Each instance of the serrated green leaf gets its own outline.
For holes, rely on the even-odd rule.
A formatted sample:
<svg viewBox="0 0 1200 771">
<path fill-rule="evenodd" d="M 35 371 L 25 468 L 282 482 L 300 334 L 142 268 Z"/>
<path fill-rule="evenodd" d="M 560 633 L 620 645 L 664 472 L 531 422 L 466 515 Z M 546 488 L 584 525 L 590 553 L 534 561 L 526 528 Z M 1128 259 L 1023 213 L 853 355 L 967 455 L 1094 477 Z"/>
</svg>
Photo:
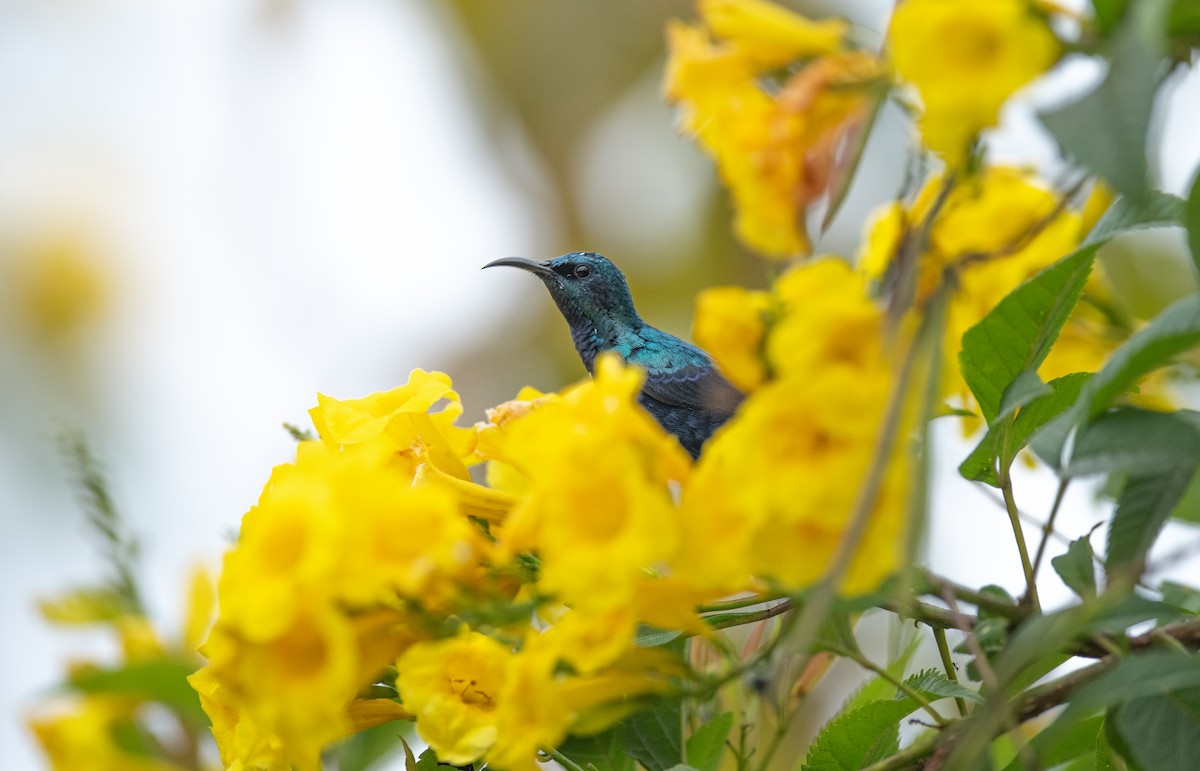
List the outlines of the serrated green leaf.
<svg viewBox="0 0 1200 771">
<path fill-rule="evenodd" d="M 1096 596 L 1096 580 L 1093 560 L 1094 554 L 1088 535 L 1071 541 L 1065 554 L 1054 557 L 1051 561 L 1052 567 L 1066 585 L 1079 596 L 1085 600 Z"/>
<path fill-rule="evenodd" d="M 997 444 L 999 431 L 989 429 L 969 455 L 958 467 L 959 474 L 966 480 L 982 482 L 994 487 L 999 487 L 999 483 L 996 468 Z"/>
<path fill-rule="evenodd" d="M 1172 581 L 1164 581 L 1160 586 L 1163 602 L 1182 609 L 1194 615 L 1200 613 L 1200 590 L 1187 585 Z"/>
<path fill-rule="evenodd" d="M 1164 471 L 1177 467 L 1195 467 L 1200 461 L 1200 413 L 1187 410 L 1160 412 L 1131 408 L 1124 408 L 1101 415 L 1078 432 L 1069 461 L 1062 471 L 1064 477 L 1116 472 L 1149 473 Z"/>
<path fill-rule="evenodd" d="M 1194 771 L 1200 758 L 1200 688 L 1194 687 L 1131 700 L 1111 711 L 1109 716 L 1112 732 L 1117 739 L 1123 755 L 1139 767 L 1156 771 Z"/>
<path fill-rule="evenodd" d="M 570 736 L 555 749 L 585 769 L 590 765 L 601 771 L 635 771 L 636 765 L 634 758 L 626 750 L 615 728 L 590 736 Z"/>
<path fill-rule="evenodd" d="M 876 759 L 896 752 L 899 740 L 899 722 L 918 707 L 910 697 L 898 700 L 876 701 L 835 717 L 823 728 L 810 748 L 801 771 L 858 771 Z"/>
<path fill-rule="evenodd" d="M 945 698 L 962 698 L 970 701 L 983 702 L 982 696 L 976 691 L 951 680 L 939 670 L 930 668 L 924 670 L 906 678 L 905 682 L 909 687 L 930 697 Z"/>
<path fill-rule="evenodd" d="M 1187 232 L 1187 241 L 1198 280 L 1200 280 L 1200 173 L 1197 173 L 1192 185 L 1187 201 L 1184 208 L 1183 219 Z"/>
<path fill-rule="evenodd" d="M 686 742 L 686 761 L 700 771 L 717 771 L 726 745 L 726 741 L 733 724 L 733 713 L 727 712 L 720 715 L 701 726 Z"/>
<path fill-rule="evenodd" d="M 1140 202 L 1125 196 L 1118 198 L 1100 218 L 1084 240 L 1084 245 L 1104 243 L 1120 233 L 1180 225 L 1183 220 L 1185 208 L 1185 202 L 1178 197 L 1161 191 L 1151 190 Z"/>
<path fill-rule="evenodd" d="M 1041 429 L 1072 406 L 1091 373 L 1073 373 L 1048 382 L 1050 393 L 1035 399 L 1020 409 L 1011 425 L 1002 424 L 988 431 L 978 445 L 959 467 L 960 475 L 971 481 L 979 481 L 994 486 L 999 487 L 996 471 L 997 459 L 1007 466 Z M 999 437 L 1004 431 L 1008 431 L 1008 452 L 1006 458 L 999 458 Z"/>
<path fill-rule="evenodd" d="M 435 752 L 432 748 L 426 748 L 417 759 L 414 767 L 415 771 L 438 771 L 440 764 Z"/>
<path fill-rule="evenodd" d="M 405 759 L 405 771 L 416 771 L 416 760 L 411 747 L 405 739 L 401 737 L 400 741 L 403 748 Z"/>
<path fill-rule="evenodd" d="M 1108 408 L 1118 396 L 1128 391 L 1142 376 L 1162 366 L 1179 353 L 1189 350 L 1200 342 L 1200 296 L 1191 296 L 1175 303 L 1162 312 L 1144 328 L 1132 336 L 1113 353 L 1102 369 L 1090 379 L 1080 399 L 1084 419 L 1089 420 Z"/>
<path fill-rule="evenodd" d="M 1113 189 L 1142 201 L 1149 192 L 1146 141 L 1165 48 L 1166 21 L 1170 0 L 1141 0 L 1132 6 L 1114 35 L 1107 76 L 1096 88 L 1078 100 L 1040 115 L 1042 121 L 1065 152 L 1091 171 L 1106 179 Z"/>
<path fill-rule="evenodd" d="M 171 659 L 157 659 L 148 661 L 132 662 L 120 667 L 109 669 L 91 669 L 76 674 L 69 681 L 69 686 L 85 693 L 128 696 L 164 704 L 172 708 L 183 717 L 198 725 L 208 725 L 208 719 L 201 707 L 198 695 L 186 679 L 195 671 L 197 666 L 192 663 Z"/>
<path fill-rule="evenodd" d="M 618 726 L 617 735 L 629 754 L 648 771 L 665 771 L 681 762 L 683 749 L 681 708 L 680 701 L 662 701 L 653 707 L 633 714 Z"/>
<path fill-rule="evenodd" d="M 1110 574 L 1124 566 L 1141 562 L 1158 536 L 1164 524 L 1187 488 L 1195 472 L 1195 468 L 1177 467 L 1160 473 L 1138 474 L 1130 477 L 1122 492 L 1109 530 L 1105 559 L 1106 569 Z"/>
<path fill-rule="evenodd" d="M 1008 385 L 1001 396 L 996 421 L 1003 420 L 1040 397 L 1049 396 L 1052 392 L 1051 388 L 1032 370 L 1023 370 Z"/>
<path fill-rule="evenodd" d="M 1013 381 L 1025 370 L 1035 371 L 1045 358 L 1080 296 L 1092 268 L 1096 244 L 1078 251 L 1040 272 L 1008 295 L 978 323 L 964 334 L 959 358 L 961 371 L 989 425 L 994 423 L 999 412 L 1001 396 Z"/>
<path fill-rule="evenodd" d="M 1102 369 L 1087 381 L 1075 405 L 1050 422 L 1031 440 L 1030 445 L 1047 464 L 1056 469 L 1061 467 L 1064 444 L 1076 426 L 1090 421 L 1103 412 L 1120 396 L 1129 391 L 1142 376 L 1169 363 L 1173 357 L 1196 346 L 1200 341 L 1200 296 L 1194 295 L 1176 302 L 1161 313 L 1144 328 L 1133 335 L 1114 351 Z"/>
</svg>

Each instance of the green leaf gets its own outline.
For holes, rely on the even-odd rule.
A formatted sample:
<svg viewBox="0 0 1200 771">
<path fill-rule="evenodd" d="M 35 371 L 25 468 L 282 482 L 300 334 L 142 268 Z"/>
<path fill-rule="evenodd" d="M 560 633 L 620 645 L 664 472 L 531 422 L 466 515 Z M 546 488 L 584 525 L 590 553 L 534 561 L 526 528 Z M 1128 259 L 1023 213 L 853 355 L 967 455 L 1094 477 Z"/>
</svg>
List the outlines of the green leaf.
<svg viewBox="0 0 1200 771">
<path fill-rule="evenodd" d="M 1051 563 L 1054 570 L 1068 587 L 1083 599 L 1088 599 L 1096 596 L 1096 581 L 1093 561 L 1094 553 L 1087 535 L 1071 541 L 1065 554 L 1052 558 Z"/>
<path fill-rule="evenodd" d="M 823 728 L 810 748 L 801 771 L 858 771 L 875 760 L 895 752 L 899 742 L 899 722 L 917 708 L 916 702 L 910 698 L 872 702 L 834 718 Z"/>
<path fill-rule="evenodd" d="M 1200 523 L 1200 474 L 1196 474 L 1171 513 L 1170 518 L 1193 523 Z"/>
<path fill-rule="evenodd" d="M 1102 730 L 1104 716 L 1095 716 L 1074 724 L 1060 736 L 1054 737 L 1054 741 L 1047 741 L 1040 732 L 1029 741 L 1029 748 L 1042 768 L 1053 768 L 1094 751 L 1098 733 Z M 1026 767 L 1019 756 L 1005 767 L 1003 771 L 1025 771 Z"/>
<path fill-rule="evenodd" d="M 198 694 L 185 679 L 197 669 L 194 663 L 171 659 L 158 659 L 147 661 L 133 662 L 117 668 L 88 670 L 75 675 L 69 681 L 70 687 L 86 693 L 128 696 L 164 704 L 172 708 L 183 717 L 198 725 L 208 725 L 208 718 L 201 708 Z"/>
<path fill-rule="evenodd" d="M 1141 0 L 1133 5 L 1114 35 L 1107 76 L 1095 89 L 1076 101 L 1041 114 L 1040 118 L 1065 152 L 1091 171 L 1105 178 L 1113 189 L 1142 201 L 1149 194 L 1146 141 L 1165 48 L 1166 17 L 1170 4 L 1169 0 Z"/>
<path fill-rule="evenodd" d="M 997 459 L 1007 466 L 1041 429 L 1073 405 L 1091 373 L 1073 373 L 1048 382 L 1050 393 L 1035 399 L 1020 409 L 1011 425 L 1003 424 L 989 430 L 979 444 L 959 467 L 960 474 L 968 480 L 981 482 L 998 487 L 996 468 Z M 1008 432 L 1008 452 L 1006 457 L 998 459 L 1000 438 L 1004 431 Z"/>
<path fill-rule="evenodd" d="M 1200 614 L 1200 590 L 1183 584 L 1171 581 L 1165 581 L 1159 586 L 1163 602 L 1182 609 L 1193 615 Z"/>
<path fill-rule="evenodd" d="M 1090 420 L 1103 411 L 1119 396 L 1129 390 L 1141 377 L 1169 362 L 1171 358 L 1200 344 L 1200 296 L 1191 296 L 1176 302 L 1161 313 L 1147 326 L 1132 336 L 1114 352 L 1104 366 L 1089 382 L 1080 399 L 1084 420 Z"/>
<path fill-rule="evenodd" d="M 1107 34 L 1116 28 L 1124 14 L 1128 0 L 1092 0 L 1096 23 L 1103 33 Z"/>
<path fill-rule="evenodd" d="M 1192 185 L 1185 207 L 1183 215 L 1183 221 L 1187 231 L 1187 240 L 1193 263 L 1198 279 L 1200 279 L 1200 173 L 1197 173 Z"/>
<path fill-rule="evenodd" d="M 1156 771 L 1195 771 L 1200 757 L 1200 688 L 1194 687 L 1131 700 L 1112 711 L 1109 718 L 1112 731 L 1124 756 L 1141 768 Z"/>
<path fill-rule="evenodd" d="M 1178 608 L 1167 603 L 1146 598 L 1137 594 L 1129 594 L 1116 603 L 1096 614 L 1086 625 L 1082 631 L 1087 634 L 1103 634 L 1110 635 L 1123 634 L 1133 625 L 1152 620 L 1158 625 L 1179 620 L 1186 615 Z"/>
<path fill-rule="evenodd" d="M 1181 467 L 1194 468 L 1200 461 L 1200 413 L 1184 410 L 1172 413 L 1123 408 L 1100 416 L 1082 429 L 1077 435 L 1069 462 L 1061 472 L 1066 476 L 1119 472 L 1150 473 Z"/>
<path fill-rule="evenodd" d="M 1072 696 L 1066 709 L 1059 718 L 1084 717 L 1135 699 L 1165 694 L 1183 689 L 1200 687 L 1200 658 L 1181 652 L 1163 650 L 1135 653 L 1123 657 L 1110 669 L 1079 688 Z"/>
<path fill-rule="evenodd" d="M 850 624 L 850 614 L 845 611 L 833 609 L 822 623 L 813 644 L 814 649 L 827 651 L 840 655 L 847 656 L 860 651 L 858 643 Z"/>
<path fill-rule="evenodd" d="M 1107 737 L 1110 728 L 1106 719 L 1096 737 L 1094 771 L 1126 771 L 1127 767 L 1122 759 L 1114 751 Z"/>
<path fill-rule="evenodd" d="M 1106 569 L 1110 574 L 1123 566 L 1141 562 L 1158 536 L 1168 517 L 1187 488 L 1195 472 L 1195 468 L 1177 467 L 1158 473 L 1137 474 L 1130 477 L 1122 492 L 1109 530 L 1105 559 Z"/>
<path fill-rule="evenodd" d="M 414 771 L 439 771 L 440 763 L 433 748 L 426 748 L 417 759 L 414 767 Z"/>
<path fill-rule="evenodd" d="M 366 771 L 380 761 L 394 754 L 403 740 L 402 731 L 395 722 L 375 726 L 359 732 L 349 737 L 337 747 L 337 771 Z M 407 755 L 412 751 L 405 746 L 407 763 Z"/>
<path fill-rule="evenodd" d="M 1001 397 L 996 421 L 1003 420 L 1040 397 L 1051 395 L 1053 390 L 1032 370 L 1024 370 L 1017 375 L 1005 389 Z"/>
<path fill-rule="evenodd" d="M 633 757 L 627 751 L 619 736 L 618 730 L 614 728 L 591 736 L 570 736 L 556 748 L 562 754 L 582 767 L 586 768 L 590 765 L 602 771 L 635 771 L 636 765 Z"/>
<path fill-rule="evenodd" d="M 1183 222 L 1185 210 L 1185 202 L 1178 197 L 1161 191 L 1152 190 L 1140 201 L 1124 196 L 1117 199 L 1100 218 L 1084 240 L 1084 245 L 1106 242 L 1120 233 L 1139 230 L 1175 226 Z"/>
<path fill-rule="evenodd" d="M 678 700 L 661 702 L 652 708 L 637 712 L 618 726 L 617 733 L 627 752 L 648 771 L 665 771 L 681 762 L 683 749 L 681 705 Z"/>
<path fill-rule="evenodd" d="M 977 324 L 964 333 L 959 359 L 962 373 L 990 426 L 999 413 L 1002 394 L 1026 370 L 1035 371 L 1045 358 L 1080 296 L 1091 270 L 1097 244 L 1081 249 L 1037 274 L 1007 296 Z"/>
<path fill-rule="evenodd" d="M 1062 449 L 1075 426 L 1088 422 L 1104 411 L 1120 396 L 1130 390 L 1139 379 L 1150 372 L 1169 363 L 1172 358 L 1200 343 L 1200 296 L 1194 295 L 1176 302 L 1161 313 L 1147 326 L 1132 336 L 1114 351 L 1103 368 L 1086 383 L 1075 405 L 1050 422 L 1029 444 L 1047 464 L 1056 469 L 1062 467 Z"/>
<path fill-rule="evenodd" d="M 689 763 L 700 771 L 718 771 L 728 735 L 733 725 L 733 713 L 726 712 L 704 724 L 686 741 L 686 758 Z"/>
<path fill-rule="evenodd" d="M 683 632 L 676 630 L 663 631 L 653 627 L 641 626 L 638 630 L 635 640 L 637 647 L 649 648 L 662 646 L 674 641 L 682 636 Z"/>
<path fill-rule="evenodd" d="M 983 702 L 982 696 L 976 691 L 951 680 L 939 670 L 930 668 L 908 677 L 904 682 L 913 689 L 931 697 L 940 697 L 962 698 L 970 701 Z"/>
</svg>

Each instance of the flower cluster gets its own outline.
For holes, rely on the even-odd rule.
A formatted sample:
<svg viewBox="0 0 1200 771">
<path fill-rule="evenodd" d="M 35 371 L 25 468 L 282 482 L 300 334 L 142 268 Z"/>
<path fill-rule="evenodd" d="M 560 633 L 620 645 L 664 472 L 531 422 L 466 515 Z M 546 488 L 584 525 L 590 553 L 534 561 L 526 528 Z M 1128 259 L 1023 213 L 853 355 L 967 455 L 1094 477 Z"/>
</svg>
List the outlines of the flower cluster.
<svg viewBox="0 0 1200 771">
<path fill-rule="evenodd" d="M 322 398 L 311 414 L 320 439 L 301 442 L 294 462 L 275 469 L 257 505 L 244 518 L 238 543 L 227 555 L 219 584 L 220 618 L 202 650 L 209 664 L 191 678 L 211 718 L 225 764 L 250 768 L 315 768 L 322 747 L 357 730 L 391 719 L 415 719 L 418 732 L 445 762 L 464 764 L 483 759 L 501 768 L 532 768 L 538 749 L 553 746 L 582 724 L 592 731 L 620 718 L 647 696 L 679 689 L 680 661 L 635 645 L 640 627 L 706 635 L 697 605 L 749 587 L 798 590 L 823 575 L 847 527 L 857 488 L 869 468 L 891 379 L 878 341 L 883 316 L 863 294 L 865 283 L 842 263 L 832 260 L 798 268 L 781 279 L 774 299 L 781 316 L 766 343 L 777 378 L 759 388 L 695 469 L 683 448 L 636 401 L 644 375 L 610 356 L 599 359 L 595 378 L 555 395 L 526 391 L 470 430 L 454 424 L 462 406 L 445 375 L 415 370 L 406 386 L 359 400 Z M 898 452 L 844 586 L 851 592 L 871 591 L 896 566 L 907 472 Z M 492 488 L 472 482 L 468 466 L 485 463 Z M 838 322 L 831 325 L 808 300 L 819 295 Z M 800 377 L 803 368 L 825 361 L 825 378 Z M 395 687 L 394 700 L 366 690 L 373 682 Z M 789 351 L 793 338 L 807 346 Z"/>
</svg>

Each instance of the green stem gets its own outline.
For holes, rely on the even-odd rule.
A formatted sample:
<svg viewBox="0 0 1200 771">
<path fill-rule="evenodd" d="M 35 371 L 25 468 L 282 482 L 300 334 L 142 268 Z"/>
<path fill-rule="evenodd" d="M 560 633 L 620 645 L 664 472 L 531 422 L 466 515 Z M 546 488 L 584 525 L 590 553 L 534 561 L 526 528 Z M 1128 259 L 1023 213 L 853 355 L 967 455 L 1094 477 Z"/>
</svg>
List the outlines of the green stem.
<svg viewBox="0 0 1200 771">
<path fill-rule="evenodd" d="M 1013 492 L 1011 481 L 1007 469 L 1003 469 L 999 480 L 1007 514 L 1013 531 L 1027 585 L 1026 592 L 1022 600 L 1022 604 L 1028 603 L 1035 612 L 1040 612 L 1040 603 L 1037 592 L 1035 576 L 1019 519 L 1019 515 Z"/>
<path fill-rule="evenodd" d="M 973 590 L 926 570 L 921 576 L 929 588 L 929 593 L 941 597 L 947 592 L 959 600 L 970 603 L 980 609 L 1015 622 L 1024 620 L 1028 615 L 1028 611 L 993 595 Z"/>
<path fill-rule="evenodd" d="M 1044 525 L 1041 540 L 1033 564 L 1033 576 L 1035 581 L 1045 554 L 1049 539 L 1054 530 L 1055 521 L 1070 482 L 1070 478 L 1063 478 L 1059 484 L 1051 510 Z"/>
<path fill-rule="evenodd" d="M 953 683 L 958 683 L 957 672 L 952 660 L 944 627 L 932 627 L 933 634 L 946 675 Z M 955 696 L 954 700 L 960 715 L 964 717 L 968 714 L 965 700 L 961 697 Z"/>
<path fill-rule="evenodd" d="M 783 599 L 785 595 L 771 594 L 765 595 L 757 594 L 752 596 L 702 604 L 696 607 L 697 613 L 702 614 L 735 610 L 777 600 Z"/>
<path fill-rule="evenodd" d="M 542 753 L 555 761 L 568 771 L 585 771 L 582 767 L 559 752 L 555 748 L 542 748 Z"/>
<path fill-rule="evenodd" d="M 778 604 L 753 613 L 740 614 L 726 618 L 720 618 L 709 621 L 709 626 L 715 630 L 724 629 L 761 621 L 786 613 L 794 607 L 793 601 L 786 600 Z"/>
</svg>

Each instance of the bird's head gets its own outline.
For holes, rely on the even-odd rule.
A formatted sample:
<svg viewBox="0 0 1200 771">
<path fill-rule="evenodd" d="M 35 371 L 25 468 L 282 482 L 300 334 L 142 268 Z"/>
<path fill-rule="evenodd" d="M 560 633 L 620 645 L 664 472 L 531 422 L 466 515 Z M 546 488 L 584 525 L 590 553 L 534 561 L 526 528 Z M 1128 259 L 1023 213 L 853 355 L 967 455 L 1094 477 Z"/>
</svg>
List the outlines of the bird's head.
<svg viewBox="0 0 1200 771">
<path fill-rule="evenodd" d="M 550 260 L 539 262 L 522 258 L 512 257 L 496 260 L 483 267 L 506 266 L 519 268 L 535 274 L 546 286 L 562 313 L 572 325 L 585 322 L 602 327 L 606 322 L 631 323 L 639 320 L 624 276 L 618 268 L 604 256 L 593 252 L 573 252 Z"/>
</svg>

